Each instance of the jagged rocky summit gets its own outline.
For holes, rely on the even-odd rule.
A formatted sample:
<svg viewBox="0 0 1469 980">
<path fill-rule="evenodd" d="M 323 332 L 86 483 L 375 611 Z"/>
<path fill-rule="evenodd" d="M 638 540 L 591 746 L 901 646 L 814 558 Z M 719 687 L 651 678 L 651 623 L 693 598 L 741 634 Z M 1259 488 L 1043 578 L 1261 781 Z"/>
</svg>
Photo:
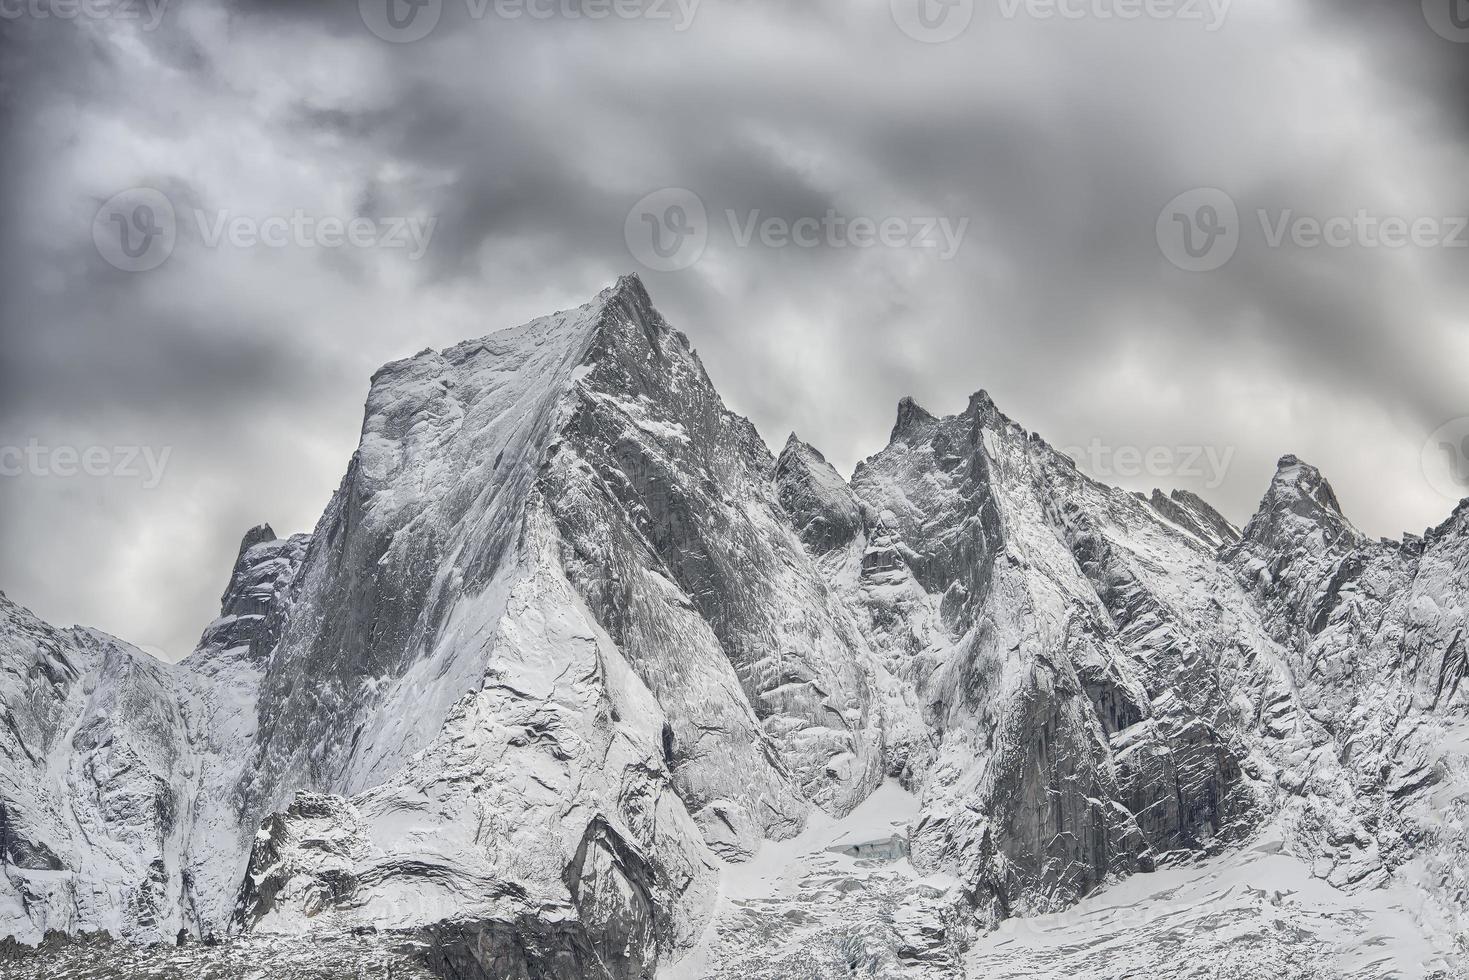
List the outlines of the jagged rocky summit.
<svg viewBox="0 0 1469 980">
<path fill-rule="evenodd" d="M 1433 962 L 1464 968 L 1466 721 L 1465 591 L 1469 581 L 1469 506 L 1422 536 L 1375 543 L 1353 528 L 1318 471 L 1285 456 L 1258 512 L 1241 531 L 1192 493 L 1138 495 L 1099 484 L 978 392 L 962 414 L 939 419 L 905 398 L 888 445 L 845 479 L 794 435 L 778 456 L 722 402 L 685 337 L 662 320 L 638 279 L 628 276 L 581 308 L 385 366 L 372 379 L 359 448 L 313 533 L 280 539 L 265 525 L 246 533 L 217 619 L 183 663 L 168 666 L 96 630 L 57 630 L 0 596 L 0 935 L 33 944 L 47 934 L 104 930 L 133 941 L 279 937 L 280 944 L 366 932 L 410 936 L 417 968 L 452 977 L 807 976 L 848 967 L 897 976 L 985 975 L 973 952 L 997 926 L 1062 912 L 1131 877 L 1237 858 L 1266 838 L 1342 894 L 1411 893 Z M 800 887 L 760 894 L 762 860 L 800 851 Z"/>
</svg>

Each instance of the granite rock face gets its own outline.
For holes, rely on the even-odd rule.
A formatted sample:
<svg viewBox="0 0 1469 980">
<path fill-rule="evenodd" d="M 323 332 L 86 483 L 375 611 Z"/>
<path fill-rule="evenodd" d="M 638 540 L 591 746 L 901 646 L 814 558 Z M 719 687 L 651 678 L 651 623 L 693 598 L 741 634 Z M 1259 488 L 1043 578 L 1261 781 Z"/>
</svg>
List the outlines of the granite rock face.
<svg viewBox="0 0 1469 980">
<path fill-rule="evenodd" d="M 221 617 L 208 627 L 200 642 L 200 647 L 220 651 L 247 648 L 255 659 L 267 656 L 278 641 L 285 593 L 302 561 L 311 536 L 302 534 L 279 540 L 269 525 L 261 525 L 247 532 L 243 539 L 228 587 L 221 599 Z"/>
<path fill-rule="evenodd" d="M 152 657 L 105 634 L 83 629 L 56 630 L 0 595 L 0 799 L 0 933 L 33 942 L 50 929 L 65 932 L 107 929 L 149 939 L 172 938 L 185 923 L 185 843 L 190 800 L 185 790 L 195 766 L 182 693 L 172 671 Z"/>
<path fill-rule="evenodd" d="M 1262 612 L 1268 628 L 1289 653 L 1292 678 L 1318 727 L 1312 731 L 1316 751 L 1291 771 L 1299 796 L 1288 810 L 1298 845 L 1317 856 L 1319 873 L 1337 885 L 1375 885 L 1394 877 L 1414 883 L 1423 892 L 1423 913 L 1445 930 L 1465 934 L 1458 916 L 1469 885 L 1465 830 L 1469 792 L 1469 745 L 1464 740 L 1469 691 L 1465 689 L 1469 593 L 1469 501 L 1462 502 L 1440 526 L 1398 541 L 1370 541 L 1344 517 L 1328 482 L 1313 467 L 1287 455 L 1241 541 L 1223 555 Z M 1333 792 L 1317 790 L 1329 773 Z"/>
<path fill-rule="evenodd" d="M 1374 543 L 1353 528 L 1321 474 L 1289 456 L 1243 532 L 1192 493 L 1136 495 L 1098 483 L 978 392 L 961 414 L 941 418 L 904 399 L 888 445 L 845 478 L 794 435 L 778 456 L 719 397 L 694 352 L 630 276 L 578 309 L 384 366 L 372 379 L 359 447 L 314 531 L 281 540 L 265 525 L 246 534 L 215 620 L 190 658 L 169 666 L 93 630 L 56 630 L 0 597 L 0 933 L 33 944 L 47 932 L 107 930 L 133 940 L 395 933 L 439 976 L 649 978 L 709 954 L 705 975 L 762 975 L 748 948 L 769 946 L 772 972 L 805 963 L 781 930 L 798 920 L 827 959 L 920 976 L 953 976 L 981 934 L 1007 921 L 1057 913 L 1129 877 L 1237 854 L 1264 833 L 1340 889 L 1411 885 L 1436 936 L 1463 935 L 1454 914 L 1465 893 L 1466 582 L 1469 578 L 1469 508 L 1422 536 Z M 776 841 L 807 841 L 901 798 L 912 811 L 800 852 L 808 875 L 758 907 L 742 877 Z"/>
<path fill-rule="evenodd" d="M 1215 561 L 1208 537 L 1165 518 L 1145 501 L 1087 479 L 1063 456 L 1004 416 L 982 391 L 961 415 L 940 420 L 908 401 L 901 405 L 891 444 L 856 469 L 851 486 L 866 518 L 861 563 L 849 562 L 845 587 L 889 668 L 916 697 L 917 737 L 904 748 L 905 777 L 923 799 L 924 817 L 914 837 L 917 858 L 972 883 L 973 898 L 991 919 L 1063 907 L 1111 877 L 1149 868 L 1173 851 L 1203 851 L 1247 832 L 1263 791 L 1242 775 L 1251 749 L 1220 710 L 1218 649 L 1201 656 L 1186 647 L 1199 641 L 1202 618 L 1214 615 L 1213 589 L 1237 588 Z M 1260 645 L 1269 643 L 1252 622 L 1210 623 L 1221 648 L 1253 630 Z"/>
</svg>

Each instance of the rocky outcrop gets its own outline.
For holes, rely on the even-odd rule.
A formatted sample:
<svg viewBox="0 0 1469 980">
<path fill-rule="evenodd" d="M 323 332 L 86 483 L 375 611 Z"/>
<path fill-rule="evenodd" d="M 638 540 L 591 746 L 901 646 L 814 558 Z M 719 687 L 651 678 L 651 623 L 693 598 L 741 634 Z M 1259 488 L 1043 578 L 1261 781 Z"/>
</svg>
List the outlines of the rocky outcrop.
<svg viewBox="0 0 1469 980">
<path fill-rule="evenodd" d="M 1178 616 L 1144 578 L 1138 550 L 1157 547 L 1173 560 L 1207 570 L 1214 560 L 1202 542 L 1131 496 L 1082 478 L 1068 459 L 1007 419 L 981 391 L 961 415 L 940 420 L 905 400 L 888 449 L 859 465 L 851 485 L 868 518 L 863 565 L 851 597 L 865 609 L 873 643 L 916 693 L 926 733 L 906 755 L 905 779 L 921 792 L 925 815 L 913 843 L 919 860 L 975 883 L 975 897 L 991 920 L 1065 905 L 1114 876 L 1148 868 L 1170 852 L 1202 848 L 1220 833 L 1245 834 L 1256 795 L 1240 781 L 1239 747 L 1214 730 L 1216 701 L 1174 689 L 1184 678 L 1168 672 L 1185 625 L 1169 628 L 1165 616 Z M 1147 619 L 1149 632 L 1129 627 Z"/>
<path fill-rule="evenodd" d="M 640 285 L 628 284 L 609 309 L 568 405 L 563 441 L 552 450 L 545 494 L 566 548 L 569 579 L 670 715 L 672 770 L 710 838 L 725 852 L 745 854 L 760 835 L 787 836 L 800 826 L 802 805 L 782 802 L 777 782 L 771 782 L 762 805 L 729 784 L 729 772 L 740 771 L 756 786 L 771 765 L 788 772 L 800 796 L 841 813 L 869 794 L 881 776 L 881 736 L 870 652 L 849 614 L 829 593 L 818 570 L 786 522 L 772 484 L 775 462 L 750 423 L 726 410 L 685 338 L 662 322 Z M 771 758 L 742 760 L 728 753 L 764 743 Z M 737 803 L 711 818 L 703 814 L 721 796 Z M 751 722 L 738 715 L 752 709 L 759 735 L 734 735 Z M 731 669 L 739 688 L 712 697 Z M 669 646 L 680 649 L 681 669 L 669 671 Z"/>
<path fill-rule="evenodd" d="M 300 534 L 279 540 L 269 525 L 259 525 L 245 534 L 227 588 L 221 599 L 221 616 L 205 630 L 199 645 L 201 650 L 224 651 L 246 648 L 253 659 L 269 656 L 279 638 L 278 632 L 283 622 L 287 591 L 304 558 L 311 536 Z"/>
<path fill-rule="evenodd" d="M 1207 544 L 1216 548 L 1231 544 L 1239 540 L 1241 531 L 1232 524 L 1201 498 L 1187 490 L 1175 489 L 1166 494 L 1156 488 L 1148 499 L 1149 505 L 1163 517 Z"/>
<path fill-rule="evenodd" d="M 1463 735 L 1469 698 L 1461 682 L 1465 672 L 1466 593 L 1469 589 L 1469 502 L 1462 503 L 1442 525 L 1397 541 L 1370 541 L 1347 521 L 1329 484 L 1315 468 L 1287 455 L 1241 541 L 1224 557 L 1263 614 L 1266 626 L 1288 652 L 1300 699 L 1318 724 L 1315 755 L 1298 761 L 1289 778 L 1301 795 L 1289 809 L 1297 847 L 1314 856 L 1324 877 L 1346 886 L 1374 885 L 1401 875 L 1423 890 L 1423 914 L 1447 932 L 1459 932 L 1457 909 L 1466 893 L 1464 819 L 1469 760 Z M 1338 773 L 1336 792 L 1321 792 L 1322 768 Z"/>
<path fill-rule="evenodd" d="M 797 534 L 810 552 L 817 556 L 827 555 L 843 547 L 863 530 L 862 510 L 846 483 L 820 452 L 797 438 L 793 432 L 777 461 L 775 477 L 779 502 Z"/>
<path fill-rule="evenodd" d="M 110 636 L 86 629 L 55 630 L 0 593 L 0 840 L 0 934 L 34 943 L 49 931 L 73 932 L 103 929 L 147 939 L 172 939 L 184 922 L 187 883 L 183 858 L 191 761 L 181 694 L 172 671 L 152 657 Z"/>
</svg>

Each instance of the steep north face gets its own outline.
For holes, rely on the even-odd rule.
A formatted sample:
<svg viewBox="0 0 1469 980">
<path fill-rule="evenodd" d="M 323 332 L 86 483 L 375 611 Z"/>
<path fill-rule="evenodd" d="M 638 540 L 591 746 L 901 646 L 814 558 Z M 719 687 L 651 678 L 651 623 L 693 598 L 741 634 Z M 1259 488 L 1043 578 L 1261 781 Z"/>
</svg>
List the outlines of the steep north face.
<svg viewBox="0 0 1469 980">
<path fill-rule="evenodd" d="M 905 398 L 888 445 L 845 479 L 795 435 L 774 457 L 751 425 L 726 408 L 685 337 L 662 320 L 638 279 L 628 276 L 581 308 L 385 366 L 372 379 L 359 448 L 313 533 L 280 540 L 264 525 L 246 534 L 217 619 L 185 662 L 167 666 L 95 630 L 55 630 L 0 595 L 0 933 L 33 943 L 48 931 L 107 930 L 139 941 L 213 935 L 341 935 L 366 928 L 414 935 L 441 976 L 652 977 L 707 941 L 732 873 L 774 842 L 906 791 L 917 810 L 893 836 L 851 846 L 932 876 L 921 901 L 941 910 L 889 968 L 958 976 L 964 947 L 1001 921 L 1060 910 L 1121 878 L 1230 853 L 1270 828 L 1323 879 L 1350 890 L 1408 881 L 1451 936 L 1465 891 L 1466 585 L 1469 581 L 1469 506 L 1423 536 L 1373 543 L 1351 526 L 1324 478 L 1289 456 L 1243 532 L 1191 493 L 1138 495 L 1099 484 L 978 392 L 962 414 L 939 419 Z"/>
</svg>

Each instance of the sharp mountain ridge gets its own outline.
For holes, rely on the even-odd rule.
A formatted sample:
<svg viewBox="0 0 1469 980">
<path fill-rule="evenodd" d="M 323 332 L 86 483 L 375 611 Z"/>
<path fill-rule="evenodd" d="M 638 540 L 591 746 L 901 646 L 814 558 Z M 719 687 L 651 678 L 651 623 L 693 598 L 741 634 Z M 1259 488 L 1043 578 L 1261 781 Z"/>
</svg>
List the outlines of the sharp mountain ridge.
<svg viewBox="0 0 1469 980">
<path fill-rule="evenodd" d="M 625 277 L 581 308 L 386 365 L 372 377 L 358 449 L 313 532 L 281 539 L 265 524 L 246 533 L 215 619 L 190 657 L 170 666 L 96 630 L 52 628 L 0 594 L 0 935 L 33 944 L 49 932 L 106 931 L 141 942 L 208 936 L 340 936 L 371 929 L 413 935 L 438 976 L 650 978 L 701 961 L 705 975 L 765 975 L 844 942 L 855 915 L 885 975 L 960 976 L 969 949 L 1005 922 L 1060 912 L 1131 877 L 1238 855 L 1267 837 L 1338 890 L 1410 889 L 1437 935 L 1464 938 L 1454 914 L 1465 896 L 1468 503 L 1425 535 L 1373 542 L 1352 526 L 1320 472 L 1288 455 L 1243 530 L 1190 492 L 1135 494 L 1101 484 L 978 392 L 960 414 L 939 418 L 904 398 L 887 445 L 845 478 L 794 433 L 777 456 L 719 397 L 687 339 L 662 319 L 637 277 Z M 902 797 L 913 811 L 878 839 L 845 843 L 842 855 L 910 869 L 823 918 L 821 899 L 734 903 L 740 876 L 769 852 Z M 804 923 L 804 939 L 775 939 L 792 920 Z M 1452 937 L 1435 954 L 1463 965 Z"/>
</svg>

